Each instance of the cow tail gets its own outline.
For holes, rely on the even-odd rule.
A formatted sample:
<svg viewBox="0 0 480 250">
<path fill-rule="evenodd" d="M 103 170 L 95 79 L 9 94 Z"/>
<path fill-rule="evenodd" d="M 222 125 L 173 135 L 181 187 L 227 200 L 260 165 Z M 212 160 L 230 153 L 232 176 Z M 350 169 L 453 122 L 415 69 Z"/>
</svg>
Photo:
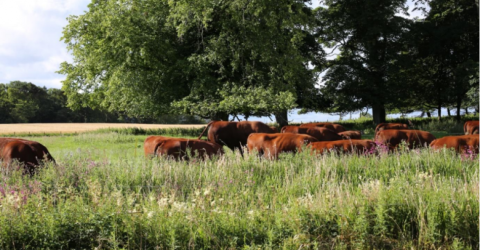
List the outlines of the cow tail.
<svg viewBox="0 0 480 250">
<path fill-rule="evenodd" d="M 208 123 L 206 127 L 202 132 L 198 138 L 199 141 L 205 132 L 214 121 L 212 121 Z"/>
</svg>

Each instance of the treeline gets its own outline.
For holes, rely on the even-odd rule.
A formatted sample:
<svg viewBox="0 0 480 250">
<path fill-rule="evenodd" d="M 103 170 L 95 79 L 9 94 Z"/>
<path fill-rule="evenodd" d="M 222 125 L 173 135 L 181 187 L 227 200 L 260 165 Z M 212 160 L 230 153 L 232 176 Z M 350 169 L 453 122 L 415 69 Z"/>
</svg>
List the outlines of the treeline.
<svg viewBox="0 0 480 250">
<path fill-rule="evenodd" d="M 15 81 L 6 84 L 0 83 L 0 123 L 71 123 L 75 122 L 80 123 L 87 122 L 94 123 L 98 122 L 111 123 L 121 122 L 126 123 L 179 123 L 190 124 L 203 123 L 203 120 L 193 116 L 183 115 L 166 115 L 155 117 L 136 117 L 128 116 L 119 112 L 110 112 L 105 110 L 95 109 L 88 107 L 83 107 L 73 110 L 67 106 L 67 98 L 65 94 L 62 90 L 53 88 L 39 87 L 29 82 Z"/>
<path fill-rule="evenodd" d="M 88 11 L 81 15 L 69 17 L 62 39 L 75 59 L 74 63 L 62 62 L 59 73 L 66 75 L 63 87 L 72 107 L 97 106 L 134 115 L 163 114 L 167 113 L 196 115 L 210 119 L 225 120 L 231 115 L 258 116 L 274 114 L 278 125 L 288 124 L 287 110 L 298 108 L 305 112 L 346 113 L 370 109 L 375 123 L 384 122 L 388 113 L 406 113 L 417 110 L 428 112 L 444 107 L 452 107 L 460 121 L 460 110 L 470 106 L 478 110 L 479 34 L 479 16 L 478 1 L 466 0 L 413 0 L 415 7 L 424 15 L 419 19 L 409 18 L 409 6 L 405 0 L 327 0 L 314 10 L 307 0 L 216 1 L 204 0 L 192 1 L 136 0 L 126 1 L 107 0 L 91 2 Z"/>
</svg>

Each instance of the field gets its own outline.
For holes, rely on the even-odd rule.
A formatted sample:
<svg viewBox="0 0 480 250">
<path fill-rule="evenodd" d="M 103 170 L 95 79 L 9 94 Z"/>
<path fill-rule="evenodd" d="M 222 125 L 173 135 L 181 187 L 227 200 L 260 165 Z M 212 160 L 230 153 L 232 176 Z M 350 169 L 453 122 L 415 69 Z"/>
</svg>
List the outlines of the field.
<svg viewBox="0 0 480 250">
<path fill-rule="evenodd" d="M 474 155 L 458 155 L 448 150 L 434 152 L 428 149 L 404 150 L 391 155 L 379 149 L 378 155 L 330 155 L 312 156 L 306 153 L 281 155 L 279 161 L 269 161 L 248 153 L 243 159 L 238 152 L 228 151 L 225 156 L 205 161 L 179 162 L 162 159 L 145 159 L 143 155 L 143 141 L 148 133 L 137 129 L 108 129 L 100 131 L 70 135 L 52 135 L 29 137 L 46 145 L 59 164 L 49 165 L 33 178 L 24 177 L 17 171 L 3 169 L 0 176 L 0 249 L 274 249 L 478 249 L 479 179 L 478 157 Z M 190 130 L 158 130 L 149 132 L 194 137 L 201 128 Z"/>
<path fill-rule="evenodd" d="M 93 131 L 101 129 L 120 129 L 129 128 L 152 129 L 184 128 L 198 128 L 203 127 L 206 125 L 190 124 L 178 124 L 174 125 L 164 124 L 143 124 L 121 123 L 25 123 L 23 124 L 0 124 L 0 135 L 5 134 L 11 135 L 16 134 L 24 135 L 27 134 L 44 134 L 59 133 L 57 134 L 65 133 L 69 134 L 89 131 Z"/>
</svg>

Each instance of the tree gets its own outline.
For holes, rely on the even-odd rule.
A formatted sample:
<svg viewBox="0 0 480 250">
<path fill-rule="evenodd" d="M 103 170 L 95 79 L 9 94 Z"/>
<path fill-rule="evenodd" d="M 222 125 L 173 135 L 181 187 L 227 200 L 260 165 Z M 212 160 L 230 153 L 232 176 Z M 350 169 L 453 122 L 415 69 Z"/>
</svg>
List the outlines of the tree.
<svg viewBox="0 0 480 250">
<path fill-rule="evenodd" d="M 324 86 L 320 89 L 323 96 L 323 110 L 330 112 L 347 112 L 359 110 L 365 107 L 372 107 L 374 123 L 384 122 L 386 117 L 386 106 L 393 106 L 406 95 L 406 88 L 397 75 L 399 71 L 399 58 L 403 49 L 401 40 L 407 32 L 410 21 L 396 14 L 401 12 L 407 15 L 406 11 L 405 0 L 324 0 L 325 7 L 320 7 L 316 10 L 318 19 L 320 23 L 318 30 L 319 37 L 322 44 L 338 55 L 330 61 L 324 79 Z"/>
<path fill-rule="evenodd" d="M 467 98 L 467 94 L 472 87 L 478 86 L 478 67 L 479 22 L 478 1 L 462 0 L 458 1 L 446 0 L 417 0 L 416 4 L 420 6 L 428 4 L 431 9 L 421 8 L 426 16 L 425 20 L 417 23 L 416 36 L 418 41 L 416 48 L 417 62 L 412 66 L 418 70 L 414 73 L 424 96 L 426 105 L 432 105 L 438 108 L 440 119 L 442 106 L 456 105 L 457 111 L 456 119 L 460 121 L 460 110 L 463 101 Z"/>
<path fill-rule="evenodd" d="M 69 105 L 74 108 L 85 106 L 101 107 L 135 116 L 156 116 L 167 113 L 177 112 L 215 119 L 227 119 L 230 113 L 249 114 L 252 110 L 263 114 L 282 113 L 298 104 L 305 105 L 311 102 L 308 96 L 298 95 L 314 88 L 317 73 L 308 67 L 309 63 L 316 65 L 322 64 L 323 53 L 308 29 L 314 22 L 312 10 L 303 1 L 285 0 L 281 1 L 217 0 L 186 1 L 144 0 L 93 1 L 84 15 L 70 17 L 62 38 L 75 58 L 73 64 L 63 63 L 60 72 L 66 75 L 63 88 L 68 96 Z M 293 96 L 293 98 L 277 99 L 269 105 L 263 105 L 263 97 L 258 95 L 248 96 L 252 103 L 238 107 L 226 104 L 225 100 L 244 98 L 245 91 L 263 93 L 273 96 Z M 279 112 L 278 107 L 285 108 Z"/>
</svg>

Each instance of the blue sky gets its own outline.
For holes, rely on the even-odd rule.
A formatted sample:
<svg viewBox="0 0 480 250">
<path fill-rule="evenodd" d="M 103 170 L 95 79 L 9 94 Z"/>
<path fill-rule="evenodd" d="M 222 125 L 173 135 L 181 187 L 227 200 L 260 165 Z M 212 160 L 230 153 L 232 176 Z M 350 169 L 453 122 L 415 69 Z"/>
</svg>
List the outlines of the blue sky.
<svg viewBox="0 0 480 250">
<path fill-rule="evenodd" d="M 62 35 L 62 30 L 67 24 L 66 18 L 71 15 L 81 15 L 86 11 L 90 0 L 2 0 L 0 3 L 0 83 L 7 83 L 11 81 L 18 80 L 30 82 L 39 86 L 50 88 L 61 88 L 64 76 L 55 73 L 59 68 L 60 63 L 66 61 L 72 61 L 72 57 L 66 49 L 65 45 L 60 39 Z M 313 7 L 318 6 L 319 1 L 312 1 Z M 410 10 L 413 6 L 409 0 Z"/>
</svg>

